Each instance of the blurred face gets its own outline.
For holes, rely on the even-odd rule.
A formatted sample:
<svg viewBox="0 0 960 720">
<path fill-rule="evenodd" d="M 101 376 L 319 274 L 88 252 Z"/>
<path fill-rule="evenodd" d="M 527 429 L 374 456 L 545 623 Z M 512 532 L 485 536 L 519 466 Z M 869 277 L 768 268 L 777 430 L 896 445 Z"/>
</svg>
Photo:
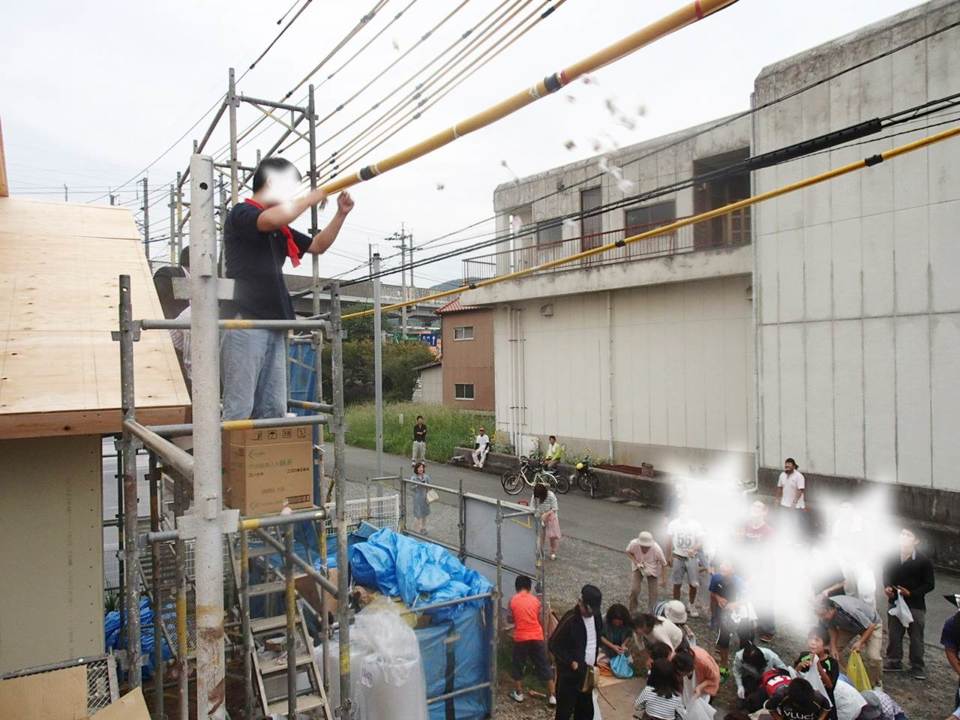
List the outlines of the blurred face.
<svg viewBox="0 0 960 720">
<path fill-rule="evenodd" d="M 729 576 L 733 574 L 733 567 L 729 562 L 724 562 L 719 565 L 720 574 L 724 576 Z"/>
<path fill-rule="evenodd" d="M 902 551 L 906 554 L 912 553 L 916 549 L 918 542 L 916 537 L 913 532 L 907 529 L 902 529 L 900 535 L 900 546 Z"/>
<path fill-rule="evenodd" d="M 824 652 L 824 643 L 821 637 L 812 634 L 808 639 L 808 644 L 807 642 L 808 649 L 812 654 L 819 655 Z"/>
<path fill-rule="evenodd" d="M 592 608 L 581 598 L 578 602 L 578 606 L 583 617 L 592 617 L 593 613 Z"/>
<path fill-rule="evenodd" d="M 416 473 L 419 475 L 423 475 L 425 470 L 424 466 L 419 464 L 416 468 Z"/>
<path fill-rule="evenodd" d="M 298 171 L 293 166 L 282 170 L 272 169 L 267 171 L 266 182 L 263 192 L 263 197 L 267 204 L 274 205 L 292 202 L 299 192 L 300 186 L 300 179 Z"/>
<path fill-rule="evenodd" d="M 796 468 L 796 467 L 793 463 L 788 461 L 784 465 L 784 469 L 787 474 L 791 474 Z"/>
<path fill-rule="evenodd" d="M 762 525 L 765 520 L 766 514 L 766 506 L 760 501 L 752 503 L 750 511 L 750 519 L 754 526 Z"/>
<path fill-rule="evenodd" d="M 556 442 L 556 438 L 555 436 L 551 436 L 550 435 L 549 440 L 551 443 L 555 443 Z"/>
<path fill-rule="evenodd" d="M 481 427 L 479 430 L 479 434 L 483 435 L 484 433 L 485 435 L 485 429 Z"/>
<path fill-rule="evenodd" d="M 622 618 L 617 617 L 612 620 L 612 625 L 615 627 L 621 627 L 623 626 L 623 622 Z"/>
</svg>

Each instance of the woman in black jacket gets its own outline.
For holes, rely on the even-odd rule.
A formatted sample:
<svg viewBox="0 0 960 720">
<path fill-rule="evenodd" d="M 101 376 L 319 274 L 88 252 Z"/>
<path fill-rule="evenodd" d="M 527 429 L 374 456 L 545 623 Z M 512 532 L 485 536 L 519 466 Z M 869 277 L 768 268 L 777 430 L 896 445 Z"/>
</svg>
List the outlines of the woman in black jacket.
<svg viewBox="0 0 960 720">
<path fill-rule="evenodd" d="M 563 616 L 549 641 L 549 648 L 554 657 L 557 669 L 557 699 L 556 720 L 592 720 L 594 716 L 593 707 L 593 675 L 603 628 L 601 610 L 602 595 L 599 589 L 591 585 L 584 585 L 581 591 L 581 597 L 576 606 Z"/>
</svg>

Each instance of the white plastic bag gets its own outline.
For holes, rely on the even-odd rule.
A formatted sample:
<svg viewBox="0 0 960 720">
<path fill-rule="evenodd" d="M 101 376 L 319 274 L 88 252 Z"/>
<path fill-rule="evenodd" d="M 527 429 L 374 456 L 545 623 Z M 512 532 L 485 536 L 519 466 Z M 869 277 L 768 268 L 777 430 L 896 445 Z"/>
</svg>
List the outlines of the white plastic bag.
<svg viewBox="0 0 960 720">
<path fill-rule="evenodd" d="M 712 707 L 706 698 L 701 696 L 694 699 L 687 705 L 686 714 L 686 720 L 713 720 L 717 708 Z"/>
<path fill-rule="evenodd" d="M 830 696 L 827 691 L 818 671 L 819 658 L 812 654 L 810 667 L 805 672 L 799 673 L 799 677 L 806 679 L 811 685 L 815 691 L 819 693 L 824 697 L 829 699 Z"/>
<path fill-rule="evenodd" d="M 893 607 L 888 611 L 890 615 L 897 618 L 905 629 L 913 622 L 913 616 L 911 611 L 901 593 L 898 590 L 897 599 Z"/>
<path fill-rule="evenodd" d="M 598 691 L 595 689 L 592 694 L 594 713 L 594 720 L 602 720 L 602 716 L 600 708 L 599 698 Z"/>
<path fill-rule="evenodd" d="M 371 650 L 360 663 L 360 680 L 364 690 L 367 715 L 369 719 L 396 717 L 397 708 L 403 708 L 403 717 L 412 720 L 426 720 L 428 715 L 425 680 L 417 638 L 414 632 L 397 613 L 386 611 L 367 612 L 363 611 L 357 614 L 353 632 L 364 637 Z"/>
</svg>

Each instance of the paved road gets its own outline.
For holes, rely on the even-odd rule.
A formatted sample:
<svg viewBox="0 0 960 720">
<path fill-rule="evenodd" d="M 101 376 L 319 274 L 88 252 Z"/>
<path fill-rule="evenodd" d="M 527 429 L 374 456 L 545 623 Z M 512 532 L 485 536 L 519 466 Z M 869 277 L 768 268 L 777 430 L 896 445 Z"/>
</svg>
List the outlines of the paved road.
<svg viewBox="0 0 960 720">
<path fill-rule="evenodd" d="M 565 536 L 620 552 L 640 529 L 658 529 L 662 527 L 663 514 L 660 509 L 602 500 L 593 500 L 574 489 L 567 495 L 559 498 L 563 532 Z M 462 478 L 466 491 L 503 499 L 518 500 L 503 492 L 497 475 L 483 473 L 466 467 L 429 463 L 427 471 L 435 484 L 456 488 Z M 927 597 L 928 611 L 924 638 L 929 645 L 939 647 L 940 631 L 944 622 L 954 611 L 941 596 L 945 593 L 960 593 L 960 578 L 938 571 L 936 592 Z M 377 475 L 376 452 L 362 448 L 347 447 L 347 476 L 351 481 L 361 481 Z M 410 473 L 410 462 L 408 458 L 384 453 L 384 475 L 395 475 L 400 472 Z M 440 500 L 448 504 L 454 503 L 444 495 Z"/>
</svg>

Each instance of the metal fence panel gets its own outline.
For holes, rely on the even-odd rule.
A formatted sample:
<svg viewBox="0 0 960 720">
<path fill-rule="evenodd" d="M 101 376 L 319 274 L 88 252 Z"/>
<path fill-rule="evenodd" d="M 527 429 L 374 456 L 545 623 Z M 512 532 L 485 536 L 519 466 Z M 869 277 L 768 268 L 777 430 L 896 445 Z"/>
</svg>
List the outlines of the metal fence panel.
<svg viewBox="0 0 960 720">
<path fill-rule="evenodd" d="M 464 501 L 467 566 L 478 571 L 495 584 L 496 580 L 497 535 L 496 531 L 497 505 L 494 499 L 465 493 Z M 501 537 L 502 569 L 502 591 L 505 604 L 515 594 L 514 585 L 516 577 L 521 573 L 536 580 L 539 574 L 537 564 L 537 543 L 536 524 L 532 512 L 521 516 L 511 517 L 503 519 Z M 505 515 L 527 511 L 527 507 L 503 502 L 501 506 Z"/>
</svg>

